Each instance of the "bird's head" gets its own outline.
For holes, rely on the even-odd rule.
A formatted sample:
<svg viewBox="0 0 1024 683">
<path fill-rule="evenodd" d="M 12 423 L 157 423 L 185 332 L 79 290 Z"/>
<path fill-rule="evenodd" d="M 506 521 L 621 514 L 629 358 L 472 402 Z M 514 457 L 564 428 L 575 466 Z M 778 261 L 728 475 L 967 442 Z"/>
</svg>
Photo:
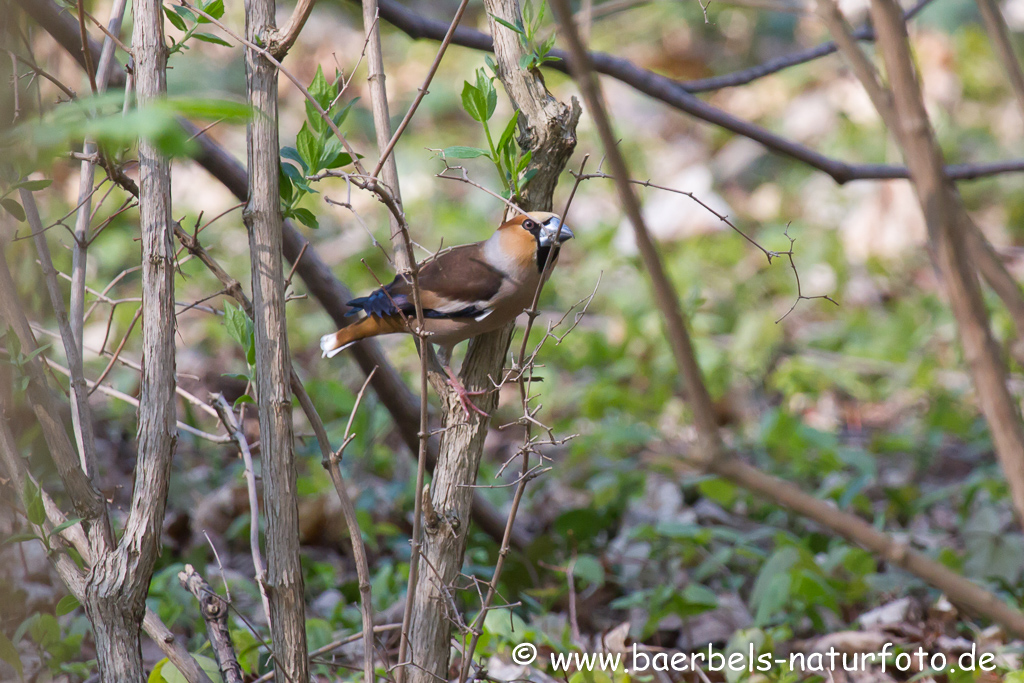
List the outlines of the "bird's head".
<svg viewBox="0 0 1024 683">
<path fill-rule="evenodd" d="M 559 215 L 547 212 L 532 212 L 518 215 L 501 225 L 498 230 L 504 248 L 523 259 L 531 259 L 535 256 L 538 269 L 543 271 L 550 250 L 574 237 L 573 232 L 563 224 Z"/>
</svg>

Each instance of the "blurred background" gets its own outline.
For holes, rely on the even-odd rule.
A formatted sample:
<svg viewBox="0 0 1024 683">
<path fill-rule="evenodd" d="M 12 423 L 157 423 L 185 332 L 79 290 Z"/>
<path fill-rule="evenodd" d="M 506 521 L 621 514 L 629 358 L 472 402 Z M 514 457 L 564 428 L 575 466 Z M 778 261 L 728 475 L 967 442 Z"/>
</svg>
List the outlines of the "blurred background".
<svg viewBox="0 0 1024 683">
<path fill-rule="evenodd" d="M 876 525 L 1019 606 L 1024 598 L 1024 544 L 925 244 L 925 225 L 907 181 L 834 182 L 829 176 L 667 107 L 607 77 L 602 85 L 635 178 L 693 193 L 771 251 L 793 250 L 803 295 L 833 298 L 796 301 L 798 287 L 788 260 L 766 256 L 687 196 L 640 188 L 646 217 L 690 319 L 698 353 L 727 440 L 744 459 Z M 976 641 L 1000 652 L 998 674 L 963 674 L 958 680 L 1020 680 L 1017 644 L 987 623 L 960 613 L 925 583 L 795 515 L 685 465 L 690 420 L 661 321 L 610 180 L 582 182 L 566 221 L 575 231 L 542 298 L 534 342 L 573 305 L 597 291 L 579 325 L 559 343 L 549 338 L 538 360 L 540 419 L 567 443 L 543 450 L 551 469 L 528 486 L 517 524 L 530 542 L 509 556 L 499 594 L 515 608 L 490 612 L 479 648 L 500 680 L 510 646 L 525 639 L 556 650 L 613 636 L 681 650 L 750 642 L 781 652 L 886 636 L 954 653 Z M 681 81 L 721 74 L 827 40 L 827 32 L 808 7 L 785 0 L 678 2 L 595 2 L 590 45 Z M 234 447 L 180 432 L 163 543 L 149 605 L 196 649 L 204 642 L 197 605 L 175 577 L 187 562 L 218 586 L 222 573 L 239 610 L 265 635 L 248 546 L 249 515 L 241 462 Z M 1024 157 L 1024 121 L 970 0 L 934 0 L 912 23 L 912 40 L 926 103 L 949 164 Z M 484 54 L 453 45 L 396 152 L 404 202 L 422 258 L 440 247 L 484 239 L 502 219 L 501 202 L 471 186 L 436 177 L 444 168 L 435 149 L 485 145 L 483 132 L 462 108 L 460 92 L 484 63 Z M 900 164 L 900 155 L 859 84 L 836 54 L 703 97 L 718 107 L 843 161 Z M 369 548 L 375 608 L 391 622 L 400 617 L 407 576 L 416 465 L 372 391 L 358 410 L 343 467 Z M 87 680 L 95 670 L 84 610 L 53 611 L 65 593 L 37 542 L 0 546 L 0 628 L 38 680 Z M 358 588 L 340 510 L 308 426 L 296 410 L 301 522 L 311 650 L 359 628 Z M 359 295 L 389 280 L 387 213 L 372 197 L 329 178 L 301 201 L 320 227 L 299 227 L 339 278 Z M 246 353 L 228 334 L 222 295 L 185 310 L 222 289 L 201 263 L 187 259 L 177 280 L 180 385 L 201 399 L 219 390 L 232 402 L 245 393 Z M 87 283 L 86 376 L 97 377 L 130 327 L 139 305 L 139 272 L 108 284 L 139 261 L 137 208 L 118 214 L 91 244 Z M 321 1 L 286 62 L 301 82 L 310 83 L 318 67 L 349 82 L 342 101 L 354 103 L 343 128 L 356 149 L 375 159 L 358 4 Z M 321 360 L 317 339 L 335 326 L 295 277 L 288 306 L 289 340 L 295 364 L 334 440 L 339 442 L 364 376 L 348 355 Z M 197 164 L 179 157 L 173 173 L 174 215 L 187 230 L 235 207 L 199 235 L 203 246 L 249 290 L 248 244 L 237 200 Z M 1018 281 L 1024 275 L 1024 199 L 1020 176 L 1012 174 L 958 184 L 968 208 Z M 236 41 L 211 29 L 235 47 L 193 42 L 170 59 L 170 94 L 244 102 L 244 62 Z M 117 520 L 127 511 L 135 451 L 135 408 L 99 391 L 94 396 L 104 489 Z M 382 22 L 388 95 L 394 118 L 405 112 L 425 77 L 438 44 L 414 40 Z M 3 215 L 4 253 L 33 323 L 57 330 L 27 226 Z M 479 494 L 505 513 L 519 466 L 498 473 L 523 438 L 519 427 L 491 431 L 479 477 Z M 43 155 L 35 168 L 54 185 L 36 194 L 45 226 L 62 219 L 78 203 L 78 162 L 69 160 Z M 55 42 L 17 15 L 38 63 L 79 93 L 89 92 L 81 70 Z M 474 528 L 466 555 L 464 605 L 480 602 L 469 577 L 489 578 L 499 549 L 496 540 Z M 38 476 L 60 487 L 30 412 L 21 402 L 11 422 Z M 281 144 L 291 146 L 306 116 L 302 94 L 281 77 Z M 231 628 L 247 673 L 266 671 L 256 635 L 235 615 Z M 389 357 L 415 387 L 419 365 L 411 339 L 382 339 Z M 600 165 L 601 147 L 585 110 L 571 169 L 590 153 L 589 170 Z M 206 133 L 245 161 L 245 125 L 221 121 Z M 47 233 L 58 271 L 71 272 L 71 235 L 59 224 Z M 115 363 L 104 383 L 130 396 L 138 393 L 138 372 Z M 499 190 L 495 168 L 483 158 L 460 161 L 475 181 Z M 218 432 L 217 420 L 182 401 L 178 419 L 205 432 Z M 518 390 L 510 385 L 491 424 L 512 423 L 521 412 Z M 449 1 L 411 3 L 411 10 L 448 22 L 458 4 Z M 563 102 L 578 94 L 568 76 L 546 69 L 547 86 Z M 994 332 L 1007 343 L 1013 324 L 989 291 Z M 97 210 L 94 225 L 117 213 L 127 195 L 116 188 Z M 18 517 L 7 499 L 0 508 L 0 534 L 17 534 Z M 1012 30 L 1024 29 L 1024 1 L 1010 0 L 1003 8 Z M 228 1 L 223 22 L 241 32 L 243 4 Z M 869 680 L 954 680 L 925 670 Z M 142 338 L 136 325 L 121 354 L 138 363 Z M 461 24 L 486 30 L 486 13 L 473 3 Z M 866 5 L 852 1 L 843 7 L 854 26 L 866 19 Z M 553 210 L 561 212 L 574 181 L 566 172 Z M 37 105 L 49 110 L 60 92 L 44 83 Z M 1024 391 L 1022 368 L 1010 355 L 1013 391 Z M 360 673 L 319 663 L 321 675 L 355 677 Z M 257 441 L 254 406 L 246 406 L 244 428 Z M 94 17 L 107 17 L 109 2 L 86 2 Z M 499 86 L 498 125 L 512 114 Z M 58 342 L 45 354 L 67 365 Z M 351 203 L 355 212 L 329 205 L 324 198 Z M 799 679 L 781 668 L 767 680 Z"/>
</svg>

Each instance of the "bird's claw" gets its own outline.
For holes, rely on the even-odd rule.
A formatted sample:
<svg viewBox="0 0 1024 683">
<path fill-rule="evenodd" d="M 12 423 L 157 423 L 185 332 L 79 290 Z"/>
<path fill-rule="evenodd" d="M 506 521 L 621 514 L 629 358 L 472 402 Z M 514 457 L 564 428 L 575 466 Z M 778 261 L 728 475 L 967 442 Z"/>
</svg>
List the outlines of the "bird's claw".
<svg viewBox="0 0 1024 683">
<path fill-rule="evenodd" d="M 453 375 L 449 375 L 448 383 L 456 393 L 463 409 L 467 420 L 472 417 L 472 413 L 475 412 L 483 417 L 490 417 L 489 413 L 486 412 L 474 404 L 470 399 L 471 396 L 479 396 L 488 394 L 488 390 L 470 391 Z"/>
</svg>

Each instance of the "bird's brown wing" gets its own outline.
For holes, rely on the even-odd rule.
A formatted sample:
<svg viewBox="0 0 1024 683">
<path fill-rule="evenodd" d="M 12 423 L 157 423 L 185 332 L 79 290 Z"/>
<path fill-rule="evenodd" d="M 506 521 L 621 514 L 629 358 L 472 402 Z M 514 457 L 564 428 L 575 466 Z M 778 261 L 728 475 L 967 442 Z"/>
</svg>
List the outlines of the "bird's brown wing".
<svg viewBox="0 0 1024 683">
<path fill-rule="evenodd" d="M 506 276 L 502 271 L 488 264 L 484 257 L 482 243 L 455 247 L 422 265 L 419 275 L 421 297 L 425 316 L 433 318 L 480 318 L 487 315 L 490 303 L 498 293 Z M 406 315 L 415 315 L 412 283 L 404 277 L 399 276 L 383 290 L 378 290 L 366 297 L 350 301 L 349 305 L 375 316 L 395 315 L 400 311 Z"/>
</svg>

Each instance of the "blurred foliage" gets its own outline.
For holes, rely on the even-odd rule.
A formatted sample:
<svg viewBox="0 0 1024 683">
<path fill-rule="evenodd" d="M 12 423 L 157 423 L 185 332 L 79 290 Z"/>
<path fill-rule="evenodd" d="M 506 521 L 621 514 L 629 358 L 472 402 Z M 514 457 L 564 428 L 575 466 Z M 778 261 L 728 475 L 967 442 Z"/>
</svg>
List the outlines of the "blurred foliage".
<svg viewBox="0 0 1024 683">
<path fill-rule="evenodd" d="M 609 81 L 607 88 L 634 174 L 719 199 L 731 217 L 768 249 L 784 250 L 788 228 L 805 294 L 830 294 L 841 304 L 804 300 L 779 323 L 797 296 L 793 272 L 781 258 L 771 265 L 735 233 L 648 188 L 641 191 L 652 222 L 665 228 L 659 249 L 691 320 L 699 357 L 729 442 L 754 464 L 890 532 L 1019 606 L 1024 604 L 1024 544 L 966 374 L 954 326 L 918 239 L 890 249 L 872 224 L 910 233 L 913 215 L 897 212 L 898 183 L 836 186 L 818 173 L 693 122 Z M 577 328 L 561 341 L 548 339 L 539 361 L 541 418 L 569 443 L 546 451 L 552 470 L 527 487 L 521 522 L 535 540 L 508 557 L 498 594 L 515 606 L 489 612 L 476 655 L 484 662 L 524 641 L 558 652 L 578 651 L 569 617 L 571 600 L 584 634 L 603 634 L 626 622 L 630 637 L 672 648 L 686 625 L 738 603 L 749 619 L 718 644 L 731 650 L 767 652 L 797 640 L 855 627 L 858 616 L 898 595 L 940 597 L 920 581 L 783 509 L 684 464 L 690 420 L 661 323 L 607 181 L 583 182 L 568 218 L 578 237 L 563 250 L 530 342 L 540 343 L 547 325 L 602 284 Z M 237 202 L 186 159 L 196 148 L 173 122 L 179 115 L 217 123 L 211 132 L 244 159 L 241 50 L 225 48 L 203 15 L 175 5 L 167 13 L 172 55 L 169 100 L 123 114 L 124 92 L 60 104 L 4 133 L 4 148 L 22 176 L 4 177 L 0 202 L 12 219 L 23 220 L 17 183 L 36 193 L 54 245 L 70 243 L 64 227 L 77 202 L 77 176 L 60 157 L 90 137 L 118 162 L 132 157 L 138 136 L 175 156 L 175 212 L 233 277 L 247 284 L 250 260 Z M 513 198 L 529 180 L 514 112 L 479 54 L 454 46 L 396 151 L 405 207 L 422 252 L 485 238 L 502 213 L 499 202 L 460 183 L 436 178 L 450 160 L 466 160 L 471 177 Z M 151 586 L 149 606 L 210 662 L 199 608 L 175 578 L 186 562 L 232 593 L 232 636 L 247 675 L 267 672 L 266 629 L 248 558 L 249 510 L 241 509 L 211 538 L 223 557 L 216 559 L 197 522 L 216 498 L 242 481 L 242 468 L 233 451 L 181 432 L 169 508 L 193 526 L 187 540 L 168 539 Z M 281 212 L 300 223 L 341 280 L 360 293 L 390 278 L 385 212 L 335 177 L 312 185 L 308 177 L 354 163 L 315 106 L 282 86 Z M 679 79 L 725 72 L 822 37 L 801 17 L 711 3 L 704 11 L 694 3 L 653 3 L 593 24 L 592 44 Z M 915 45 L 943 147 L 952 163 L 1024 155 L 1019 117 L 970 2 L 937 2 L 924 11 Z M 356 416 L 342 467 L 353 493 L 372 564 L 374 608 L 382 611 L 405 599 L 415 472 L 383 406 L 369 393 Z M 877 119 L 862 112 L 837 58 L 802 65 L 746 87 L 710 95 L 713 103 L 792 136 L 814 127 L 806 142 L 830 155 L 853 161 L 898 161 Z M 310 647 L 359 631 L 358 586 L 346 542 L 328 505 L 334 493 L 305 424 L 296 427 Z M 288 62 L 356 150 L 372 149 L 373 131 L 361 71 L 347 74 L 359 61 L 363 38 L 350 8 L 320 4 Z M 251 320 L 236 306 L 216 299 L 179 315 L 179 372 L 196 381 L 195 392 L 222 390 L 245 412 L 253 370 Z M 96 292 L 122 276 L 86 326 L 86 347 L 110 349 L 126 333 L 137 309 L 138 212 L 111 201 L 97 206 L 94 225 L 110 220 L 90 250 L 89 285 Z M 362 379 L 351 360 L 320 361 L 315 340 L 334 325 L 313 300 L 298 298 L 289 303 L 290 344 L 297 367 L 334 443 L 340 443 Z M 79 606 L 57 602 L 1 621 L 0 661 L 30 647 L 50 673 L 86 680 L 96 665 L 82 654 L 89 624 Z M 1017 273 L 1024 207 L 1018 176 L 962 184 L 965 202 L 1004 247 Z M 120 525 L 133 452 L 134 411 L 96 394 L 106 473 L 118 487 L 114 512 Z M 436 47 L 384 30 L 392 114 L 406 111 Z M 506 510 L 517 465 L 504 468 L 521 434 L 495 436 L 479 474 L 479 495 Z M 56 328 L 21 222 L 6 255 L 33 317 Z M 536 0 L 518 32 L 534 69 L 549 59 L 552 22 Z M 198 261 L 182 257 L 177 285 L 182 308 L 222 289 Z M 469 581 L 490 579 L 500 548 L 474 527 L 463 570 Z M 37 430 L 28 420 L 18 435 L 37 479 L 59 491 Z M 419 365 L 409 340 L 386 339 L 388 355 L 411 382 Z M 197 8 L 232 25 L 241 25 L 241 5 L 214 0 Z M 7 334 L 3 367 L 17 379 L 26 357 Z M 106 381 L 121 392 L 136 393 L 138 375 L 116 366 Z M 504 394 L 494 423 L 509 424 L 519 416 L 518 392 Z M 204 430 L 218 429 L 209 416 L 183 402 L 179 419 Z M 0 571 L 0 603 L 19 604 L 26 592 Z M 990 295 L 994 329 L 1009 344 L 1013 324 Z M 563 100 L 574 91 L 564 75 L 545 71 L 548 86 Z M 584 117 L 578 150 L 600 156 L 595 136 Z M 470 583 L 457 596 L 466 613 L 475 614 L 480 596 Z M 172 666 L 160 662 L 150 680 L 179 681 Z M 359 674 L 317 663 L 318 673 L 355 680 Z M 970 638 L 981 628 L 963 616 L 952 630 Z M 87 375 L 97 377 L 108 360 L 87 354 Z M 57 269 L 70 272 L 70 248 L 54 250 Z M 38 541 L 12 535 L 3 555 Z M 563 207 L 572 181 L 567 174 L 554 204 Z M 798 674 L 778 668 L 767 679 L 791 682 Z M 330 81 L 323 73 L 333 51 L 340 65 Z M 124 353 L 139 358 L 137 329 Z M 325 196 L 351 205 L 351 210 L 326 204 Z M 59 347 L 41 351 L 63 363 Z M 306 294 L 297 276 L 290 293 Z M 24 512 L 37 519 L 40 502 Z"/>
</svg>

